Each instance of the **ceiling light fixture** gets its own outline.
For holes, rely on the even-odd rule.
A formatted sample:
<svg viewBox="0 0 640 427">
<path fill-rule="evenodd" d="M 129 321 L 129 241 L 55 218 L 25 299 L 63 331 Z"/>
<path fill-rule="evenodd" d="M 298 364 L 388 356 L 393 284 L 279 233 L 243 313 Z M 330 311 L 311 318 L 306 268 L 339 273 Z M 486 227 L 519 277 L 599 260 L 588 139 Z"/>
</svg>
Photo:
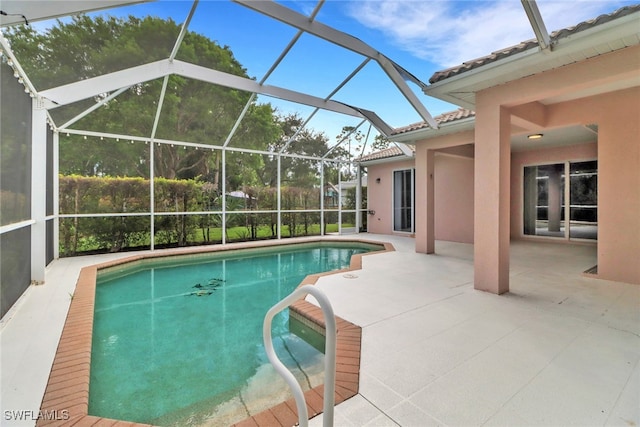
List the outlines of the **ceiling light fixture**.
<svg viewBox="0 0 640 427">
<path fill-rule="evenodd" d="M 543 134 L 539 133 L 535 134 L 531 134 L 527 136 L 527 138 L 532 140 L 535 139 L 541 139 L 543 136 Z"/>
</svg>

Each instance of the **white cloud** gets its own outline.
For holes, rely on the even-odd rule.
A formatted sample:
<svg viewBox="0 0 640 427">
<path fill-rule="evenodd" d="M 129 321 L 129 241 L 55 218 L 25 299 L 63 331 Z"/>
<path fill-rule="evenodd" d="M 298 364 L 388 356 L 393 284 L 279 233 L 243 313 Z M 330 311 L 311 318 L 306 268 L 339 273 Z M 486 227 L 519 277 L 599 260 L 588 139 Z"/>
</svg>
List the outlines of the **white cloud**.
<svg viewBox="0 0 640 427">
<path fill-rule="evenodd" d="M 497 1 L 441 1 L 381 0 L 365 1 L 360 0 L 352 3 L 348 13 L 363 25 L 381 32 L 400 48 L 442 67 L 454 66 L 473 59 L 487 55 L 494 51 L 514 45 L 535 37 L 520 2 L 515 0 Z M 615 10 L 619 4 L 605 0 L 577 1 L 542 0 L 537 2 L 549 32 L 574 25 L 578 23 Z"/>
</svg>

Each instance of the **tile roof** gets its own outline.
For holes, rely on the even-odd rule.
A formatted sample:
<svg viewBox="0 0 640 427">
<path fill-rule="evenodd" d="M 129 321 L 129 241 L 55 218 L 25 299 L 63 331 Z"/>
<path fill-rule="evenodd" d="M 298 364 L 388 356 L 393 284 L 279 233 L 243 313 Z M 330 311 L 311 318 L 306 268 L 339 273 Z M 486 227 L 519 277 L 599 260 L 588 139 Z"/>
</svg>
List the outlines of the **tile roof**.
<svg viewBox="0 0 640 427">
<path fill-rule="evenodd" d="M 519 53 L 537 47 L 538 43 L 536 39 L 531 39 L 510 47 L 496 51 L 486 56 L 462 63 L 464 64 L 456 66 L 434 73 L 428 82 L 433 84 L 468 71 Z M 640 11 L 640 4 L 623 7 L 609 14 L 604 14 L 590 20 L 580 23 L 575 26 L 552 32 L 550 36 L 552 44 L 559 40 L 588 29 L 634 13 Z"/>
<path fill-rule="evenodd" d="M 452 122 L 463 119 L 475 116 L 475 112 L 464 108 L 460 108 L 454 111 L 444 113 L 434 117 L 434 119 L 439 125 Z M 391 135 L 397 135 L 414 131 L 422 129 L 426 129 L 430 127 L 426 122 L 422 121 L 398 128 L 397 127 Z"/>
<path fill-rule="evenodd" d="M 404 154 L 401 149 L 396 146 L 397 145 L 393 145 L 387 148 L 361 157 L 356 160 L 362 162 L 368 161 L 385 159 L 395 157 L 403 156 Z M 413 151 L 415 151 L 415 147 L 410 145 L 407 146 Z"/>
</svg>

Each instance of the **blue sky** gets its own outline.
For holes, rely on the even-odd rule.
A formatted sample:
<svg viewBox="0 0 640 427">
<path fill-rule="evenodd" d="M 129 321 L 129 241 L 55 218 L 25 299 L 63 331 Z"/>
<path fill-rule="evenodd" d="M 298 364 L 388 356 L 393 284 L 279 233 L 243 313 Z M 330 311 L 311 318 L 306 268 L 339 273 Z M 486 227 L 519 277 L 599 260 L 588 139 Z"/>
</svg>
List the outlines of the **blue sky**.
<svg viewBox="0 0 640 427">
<path fill-rule="evenodd" d="M 515 0 L 496 1 L 327 0 L 315 20 L 357 37 L 399 64 L 426 83 L 434 72 L 490 53 L 534 37 L 521 3 Z M 295 34 L 296 30 L 237 4 L 222 0 L 201 0 L 189 29 L 200 33 L 223 45 L 228 45 L 252 77 L 260 80 Z M 305 34 L 265 83 L 307 93 L 324 98 L 363 61 L 363 57 L 312 36 Z M 375 62 L 370 62 L 360 73 L 335 95 L 333 99 L 374 111 L 394 128 L 422 120 Z M 635 2 L 598 0 L 580 1 L 539 0 L 538 5 L 549 31 L 565 28 Z M 183 22 L 191 7 L 191 0 L 152 2 L 99 12 L 103 14 L 170 17 L 178 23 Z M 316 114 L 309 126 L 334 138 L 343 126 L 358 124 L 357 119 L 324 112 Z M 458 107 L 428 97 L 411 84 L 409 85 L 433 116 Z M 259 97 L 259 102 L 270 102 L 282 113 L 297 112 L 304 118 L 314 109 L 266 97 Z M 278 2 L 308 16 L 316 5 L 314 1 L 294 0 Z"/>
</svg>

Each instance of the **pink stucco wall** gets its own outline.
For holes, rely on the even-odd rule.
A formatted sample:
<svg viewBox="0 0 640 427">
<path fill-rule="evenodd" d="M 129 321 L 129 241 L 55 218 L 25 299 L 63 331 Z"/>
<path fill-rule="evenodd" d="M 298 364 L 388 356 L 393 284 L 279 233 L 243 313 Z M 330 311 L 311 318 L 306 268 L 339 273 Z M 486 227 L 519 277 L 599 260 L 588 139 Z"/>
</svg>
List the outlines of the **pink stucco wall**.
<svg viewBox="0 0 640 427">
<path fill-rule="evenodd" d="M 582 123 L 598 123 L 598 142 L 597 146 L 598 172 L 598 276 L 605 279 L 640 284 L 640 238 L 640 87 L 618 91 L 554 105 L 548 110 L 549 124 L 578 120 Z M 636 49 L 636 58 L 640 58 L 640 49 Z"/>
<path fill-rule="evenodd" d="M 593 160 L 597 158 L 597 145 L 595 142 L 576 145 L 543 149 L 534 151 L 512 152 L 511 165 L 511 238 L 518 239 L 523 237 L 523 167 L 531 165 L 536 165 L 556 163 L 561 163 L 567 161 L 580 161 Z"/>
<path fill-rule="evenodd" d="M 442 158 L 442 154 L 434 155 L 438 152 L 447 151 L 452 154 L 469 157 L 473 156 L 473 147 L 474 133 L 471 127 L 466 130 L 441 135 L 416 142 L 416 179 L 417 183 L 416 192 L 416 251 L 420 253 L 434 253 L 436 234 L 444 236 L 443 229 L 436 230 L 436 217 L 441 218 L 457 207 L 450 208 L 442 200 L 438 201 L 435 193 L 448 187 L 449 194 L 471 194 L 471 199 L 463 199 L 469 202 L 462 210 L 466 216 L 467 211 L 473 212 L 473 186 L 469 187 L 463 184 L 470 182 L 461 176 L 460 181 L 452 181 L 444 178 L 451 175 L 446 173 L 446 168 L 439 168 L 446 174 L 440 179 L 437 188 L 435 184 L 437 173 L 436 158 Z M 458 224 L 459 230 L 473 230 L 473 225 L 467 224 Z M 470 177 L 473 183 L 473 168 L 465 170 L 464 176 Z M 473 238 L 467 235 L 464 239 L 471 242 Z M 440 162 L 442 167 L 447 163 Z M 461 184 L 465 188 L 458 188 Z"/>
<path fill-rule="evenodd" d="M 436 153 L 435 160 L 435 239 L 440 240 L 468 243 L 473 243 L 474 228 L 473 224 L 474 206 L 474 162 L 473 158 L 446 155 Z"/>
<path fill-rule="evenodd" d="M 497 118 L 497 111 L 524 114 L 529 105 L 541 114 L 526 117 L 538 126 L 537 130 L 566 126 L 598 124 L 597 156 L 598 164 L 598 233 L 597 251 L 598 278 L 640 284 L 640 213 L 640 86 L 636 84 L 640 62 L 640 46 L 634 46 L 494 87 L 476 94 L 476 186 L 480 178 L 493 189 L 497 200 L 503 201 L 504 177 L 510 182 L 513 172 L 509 166 L 510 157 L 494 156 L 493 167 L 486 167 L 479 173 L 478 163 L 489 165 L 486 160 L 503 146 L 490 141 L 504 141 L 502 133 L 509 116 Z M 513 217 L 513 202 L 509 201 L 508 219 L 501 209 L 479 215 L 476 207 L 475 231 L 475 254 L 489 254 L 508 247 L 508 241 L 497 241 L 490 236 L 496 233 L 503 235 L 505 228 L 509 234 L 513 233 L 514 221 L 520 221 L 520 215 Z M 476 286 L 482 273 L 500 271 L 500 277 L 508 279 L 508 272 L 503 271 L 509 259 L 474 258 Z M 478 230 L 493 230 L 490 234 L 479 240 Z M 627 89 L 614 90 L 623 84 L 632 84 Z M 512 198 L 512 189 L 507 187 L 506 197 Z M 501 171 L 498 178 L 494 172 L 499 165 Z M 496 282 L 488 273 L 487 280 Z"/>
<path fill-rule="evenodd" d="M 597 100 L 599 109 L 599 135 L 598 150 L 599 172 L 599 212 L 598 276 L 608 279 L 640 284 L 640 208 L 640 86 L 632 90 L 601 97 Z"/>
<path fill-rule="evenodd" d="M 476 95 L 475 143 L 475 162 L 474 185 L 475 189 L 474 234 L 474 289 L 501 294 L 509 291 L 510 253 L 509 217 L 510 213 L 510 152 L 511 116 L 509 110 L 495 101 L 491 93 L 481 92 Z"/>
<path fill-rule="evenodd" d="M 368 183 L 367 192 L 367 202 L 368 210 L 375 210 L 375 215 L 368 215 L 368 232 L 379 234 L 394 234 L 392 225 L 393 213 L 393 172 L 397 170 L 409 169 L 414 168 L 414 160 L 406 160 L 402 161 L 372 165 L 368 167 L 367 176 Z M 380 183 L 376 182 L 377 178 L 380 178 Z M 397 233 L 402 234 L 406 235 L 406 233 Z"/>
<path fill-rule="evenodd" d="M 442 154 L 436 154 L 435 162 L 435 239 L 442 240 L 469 243 L 473 243 L 473 158 Z M 392 221 L 393 171 L 412 168 L 415 164 L 414 160 L 401 161 L 368 166 L 368 209 L 376 212 L 374 216 L 369 216 L 368 231 L 372 233 L 408 235 L 406 233 L 397 233 L 393 231 Z M 416 188 L 424 185 L 416 179 Z M 376 178 L 380 178 L 380 183 L 376 183 Z M 423 212 L 418 209 L 417 214 Z"/>
<path fill-rule="evenodd" d="M 416 141 L 416 252 L 433 253 L 433 237 L 454 239 L 448 232 L 467 222 L 466 218 L 450 219 L 434 228 L 432 219 L 442 218 L 440 209 L 448 204 L 455 206 L 448 214 L 466 212 L 451 195 L 464 194 L 460 199 L 470 201 L 468 210 L 474 212 L 472 230 L 474 246 L 474 284 L 476 288 L 500 294 L 509 290 L 509 272 L 510 238 L 522 238 L 522 165 L 560 161 L 598 159 L 598 233 L 597 250 L 598 278 L 640 284 L 640 151 L 640 87 L 637 82 L 640 65 L 640 46 L 633 46 L 489 88 L 476 93 L 475 110 L 475 127 L 473 131 L 439 135 Z M 572 146 L 526 152 L 511 153 L 511 132 L 539 132 L 545 129 L 592 124 L 598 125 L 597 143 L 589 142 Z M 464 168 L 452 161 L 432 158 L 435 150 L 475 143 L 473 168 Z M 459 182 L 451 179 L 449 173 L 456 169 L 464 176 Z M 474 189 L 469 192 L 466 175 L 471 172 Z M 434 176 L 437 183 L 432 191 L 430 183 Z M 389 186 L 387 202 L 390 206 L 391 190 Z"/>
</svg>

